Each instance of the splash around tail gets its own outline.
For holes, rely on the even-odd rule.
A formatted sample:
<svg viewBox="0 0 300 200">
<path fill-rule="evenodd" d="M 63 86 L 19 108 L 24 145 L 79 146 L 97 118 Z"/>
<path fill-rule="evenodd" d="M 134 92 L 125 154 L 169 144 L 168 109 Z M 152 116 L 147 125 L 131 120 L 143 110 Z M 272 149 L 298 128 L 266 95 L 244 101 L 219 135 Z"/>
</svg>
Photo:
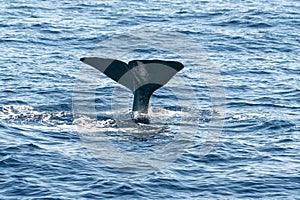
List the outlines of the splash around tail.
<svg viewBox="0 0 300 200">
<path fill-rule="evenodd" d="M 134 98 L 132 110 L 132 118 L 134 122 L 139 123 L 149 124 L 150 122 L 148 112 L 150 99 L 152 94 L 158 89 L 164 85 L 179 71 L 184 68 L 183 64 L 179 62 L 175 61 L 153 60 L 134 60 L 129 62 L 128 64 L 119 60 L 94 57 L 84 57 L 79 60 L 93 67 L 102 72 L 110 78 L 131 90 L 134 94 Z"/>
</svg>

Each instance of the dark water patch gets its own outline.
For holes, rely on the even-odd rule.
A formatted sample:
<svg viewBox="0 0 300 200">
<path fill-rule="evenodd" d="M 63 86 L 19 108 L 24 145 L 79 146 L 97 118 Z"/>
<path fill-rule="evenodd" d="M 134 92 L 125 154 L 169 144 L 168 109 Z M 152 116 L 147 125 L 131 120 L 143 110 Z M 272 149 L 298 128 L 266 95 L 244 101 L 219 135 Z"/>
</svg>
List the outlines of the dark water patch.
<svg viewBox="0 0 300 200">
<path fill-rule="evenodd" d="M 7 95 L 12 94 L 16 94 L 17 92 L 13 90 L 7 89 L 2 92 L 5 93 Z"/>
<path fill-rule="evenodd" d="M 0 166 L 1 168 L 11 167 L 15 168 L 14 167 L 22 166 L 20 165 L 25 164 L 23 162 L 19 161 L 19 159 L 11 157 L 12 156 L 4 156 L 4 158 L 2 158 L 0 162 Z"/>
<path fill-rule="evenodd" d="M 246 102 L 231 102 L 226 104 L 230 107 L 241 107 L 239 108 L 246 107 L 257 107 L 274 108 L 295 108 L 295 109 L 299 107 L 289 106 L 291 105 L 286 105 L 274 103 L 275 104 L 269 103 L 262 103 Z"/>
<path fill-rule="evenodd" d="M 28 143 L 30 144 L 22 144 L 20 145 L 7 147 L 2 150 L 9 153 L 14 153 L 26 151 L 32 151 L 40 149 L 43 149 L 41 148 L 37 145 L 32 143 Z"/>
<path fill-rule="evenodd" d="M 294 139 L 288 138 L 284 139 L 282 139 L 276 142 L 279 143 L 287 143 L 294 142 Z"/>
</svg>

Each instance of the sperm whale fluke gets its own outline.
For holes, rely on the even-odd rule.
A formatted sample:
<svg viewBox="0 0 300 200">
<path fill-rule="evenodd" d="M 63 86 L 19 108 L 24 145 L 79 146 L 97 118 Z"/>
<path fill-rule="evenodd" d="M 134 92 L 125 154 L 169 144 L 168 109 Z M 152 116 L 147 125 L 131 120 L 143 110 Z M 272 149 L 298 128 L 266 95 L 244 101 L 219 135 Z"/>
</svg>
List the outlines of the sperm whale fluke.
<svg viewBox="0 0 300 200">
<path fill-rule="evenodd" d="M 113 59 L 109 59 L 94 57 L 84 57 L 79 60 L 93 67 L 102 72 L 113 80 L 117 82 L 126 87 L 132 91 L 134 95 L 133 108 L 132 107 L 133 115 L 133 120 L 138 123 L 149 123 L 148 110 L 150 98 L 154 91 L 158 89 L 164 85 L 178 72 L 184 67 L 182 63 L 175 61 L 153 60 L 132 60 L 127 64 L 121 61 Z"/>
</svg>

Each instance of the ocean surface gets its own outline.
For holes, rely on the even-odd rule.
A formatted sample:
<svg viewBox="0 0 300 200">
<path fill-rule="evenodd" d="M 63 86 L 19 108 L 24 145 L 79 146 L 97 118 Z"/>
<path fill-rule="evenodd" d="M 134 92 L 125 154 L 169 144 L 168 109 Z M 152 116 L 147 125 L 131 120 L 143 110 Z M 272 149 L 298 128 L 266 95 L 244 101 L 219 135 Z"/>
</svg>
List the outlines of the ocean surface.
<svg viewBox="0 0 300 200">
<path fill-rule="evenodd" d="M 185 199 L 300 199 L 300 2 L 296 0 L 255 0 L 171 1 L 146 0 L 140 1 L 82 1 L 2 0 L 0 7 L 0 199 Z M 78 61 L 81 57 L 94 55 L 127 61 L 135 59 L 155 59 L 178 60 L 186 66 L 168 84 L 155 92 L 151 99 L 151 121 L 150 125 L 134 124 L 130 118 L 132 98 L 131 92 L 109 79 L 98 71 Z"/>
</svg>

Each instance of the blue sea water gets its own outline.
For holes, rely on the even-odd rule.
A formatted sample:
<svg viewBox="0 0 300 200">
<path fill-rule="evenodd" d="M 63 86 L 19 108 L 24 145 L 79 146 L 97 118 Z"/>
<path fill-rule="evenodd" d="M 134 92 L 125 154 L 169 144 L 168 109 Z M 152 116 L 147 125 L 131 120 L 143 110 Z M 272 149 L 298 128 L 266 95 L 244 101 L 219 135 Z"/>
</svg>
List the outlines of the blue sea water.
<svg viewBox="0 0 300 200">
<path fill-rule="evenodd" d="M 222 1 L 166 1 L 147 0 L 141 1 L 57 1 L 17 0 L 13 1 L 2 1 L 0 7 L 0 174 L 0 199 L 231 199 L 253 198 L 272 199 L 300 199 L 300 2 L 295 0 L 234 1 L 230 0 Z M 186 106 L 177 105 L 175 81 L 155 93 L 151 101 L 155 113 L 159 119 L 153 119 L 153 127 L 135 127 L 128 121 L 126 113 L 116 113 L 112 107 L 118 94 L 127 95 L 126 91 L 111 82 L 99 73 L 80 63 L 79 58 L 90 55 L 97 47 L 100 52 L 110 47 L 102 44 L 114 37 L 130 49 L 133 39 L 126 36 L 131 30 L 169 30 L 165 32 L 157 32 L 157 42 L 171 36 L 173 32 L 191 39 L 205 51 L 213 64 L 212 68 L 218 69 L 225 101 L 220 103 L 223 107 L 224 117 L 211 106 L 213 90 L 219 87 L 209 87 L 209 80 L 201 79 L 202 68 L 187 63 L 181 74 L 195 94 L 199 106 L 194 106 L 190 92 L 182 93 Z M 167 51 L 152 51 L 138 47 L 124 58 L 128 59 L 147 58 L 165 58 L 180 59 Z M 74 110 L 74 96 L 79 98 L 84 105 L 94 102 L 97 115 L 96 124 L 87 116 L 76 117 Z M 204 156 L 199 154 L 207 144 L 203 145 L 203 135 L 214 134 L 207 129 L 216 130 L 210 124 L 214 117 L 222 117 L 222 123 L 216 124 L 222 133 L 214 136 L 212 148 Z M 175 137 L 186 131 L 194 132 L 192 144 L 171 148 Z M 146 161 L 156 163 L 153 169 L 143 168 L 140 162 L 147 153 L 156 151 L 169 145 L 168 156 L 157 153 Z M 88 138 L 107 138 L 95 146 L 89 146 L 89 141 L 81 134 L 93 130 Z M 88 84 L 78 87 L 79 80 L 88 79 Z M 185 51 L 194 55 L 194 49 L 187 45 Z M 174 154 L 178 153 L 171 162 L 162 163 Z M 115 153 L 119 149 L 133 154 Z M 78 120 L 85 125 L 78 129 Z M 164 109 L 155 111 L 157 105 Z M 178 117 L 182 112 L 189 115 Z M 111 56 L 118 55 L 118 52 L 112 52 Z M 128 164 L 132 169 L 125 169 Z"/>
</svg>

